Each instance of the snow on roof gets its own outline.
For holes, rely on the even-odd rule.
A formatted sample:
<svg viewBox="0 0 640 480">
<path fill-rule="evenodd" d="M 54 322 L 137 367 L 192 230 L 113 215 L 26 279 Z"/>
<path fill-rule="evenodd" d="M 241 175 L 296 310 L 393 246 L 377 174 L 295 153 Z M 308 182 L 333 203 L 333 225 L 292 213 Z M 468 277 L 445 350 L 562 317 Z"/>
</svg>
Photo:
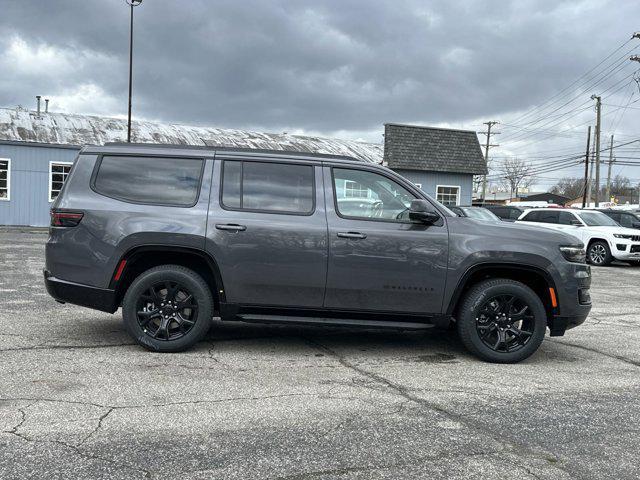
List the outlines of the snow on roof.
<svg viewBox="0 0 640 480">
<path fill-rule="evenodd" d="M 382 163 L 384 149 L 383 145 L 362 142 L 321 137 L 287 134 L 265 133 L 231 129 L 189 126 L 134 120 L 132 124 L 132 141 L 139 143 L 153 143 L 183 145 L 200 145 L 279 150 L 320 153 L 353 157 L 367 162 Z M 126 140 L 127 124 L 125 119 L 61 113 L 41 113 L 39 118 L 36 112 L 19 108 L 15 109 L 0 108 L 0 140 L 31 142 L 65 145 L 102 145 L 108 142 L 121 142 Z"/>
</svg>

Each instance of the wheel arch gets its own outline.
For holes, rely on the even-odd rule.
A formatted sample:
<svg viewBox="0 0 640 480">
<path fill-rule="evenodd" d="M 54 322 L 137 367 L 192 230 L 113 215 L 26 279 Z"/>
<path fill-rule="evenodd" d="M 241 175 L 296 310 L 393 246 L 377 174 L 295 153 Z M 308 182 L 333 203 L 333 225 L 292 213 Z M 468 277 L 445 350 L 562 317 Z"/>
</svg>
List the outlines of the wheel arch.
<svg viewBox="0 0 640 480">
<path fill-rule="evenodd" d="M 177 246 L 146 245 L 134 247 L 123 254 L 117 263 L 111 277 L 111 282 L 109 287 L 115 291 L 116 303 L 119 307 L 130 284 L 143 272 L 160 265 L 174 264 L 183 266 L 196 272 L 203 278 L 211 290 L 214 300 L 216 311 L 219 311 L 220 302 L 225 302 L 225 292 L 220 270 L 216 261 L 208 252 L 196 248 Z"/>
<path fill-rule="evenodd" d="M 552 287 L 557 294 L 556 285 L 549 273 L 538 267 L 533 265 L 504 263 L 494 262 L 496 263 L 485 263 L 473 266 L 468 269 L 459 281 L 449 302 L 446 314 L 455 317 L 456 311 L 464 294 L 474 285 L 486 279 L 495 278 L 504 278 L 514 280 L 523 283 L 533 290 L 539 297 L 543 303 L 547 312 L 548 318 L 557 313 L 557 308 L 553 306 L 553 302 L 549 290 Z M 526 273 L 529 275 L 522 275 Z"/>
</svg>

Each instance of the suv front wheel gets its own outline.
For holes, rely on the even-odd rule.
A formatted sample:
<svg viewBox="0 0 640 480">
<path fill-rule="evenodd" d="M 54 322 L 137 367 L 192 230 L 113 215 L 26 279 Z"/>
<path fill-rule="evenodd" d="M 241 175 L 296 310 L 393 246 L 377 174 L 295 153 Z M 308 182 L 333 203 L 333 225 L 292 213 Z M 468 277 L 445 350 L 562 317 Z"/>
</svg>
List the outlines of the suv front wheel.
<svg viewBox="0 0 640 480">
<path fill-rule="evenodd" d="M 462 342 L 471 353 L 487 361 L 499 363 L 513 363 L 518 362 L 530 356 L 538 349 L 544 338 L 547 324 L 546 310 L 537 294 L 527 286 L 519 282 L 507 279 L 491 279 L 479 283 L 471 288 L 462 301 L 457 316 L 457 329 Z"/>
<path fill-rule="evenodd" d="M 597 240 L 591 243 L 589 246 L 587 253 L 587 258 L 590 263 L 597 266 L 604 266 L 610 264 L 613 259 L 608 244 L 604 241 Z"/>
<path fill-rule="evenodd" d="M 176 265 L 163 265 L 143 272 L 130 285 L 124 297 L 122 307 L 124 323 L 131 336 L 141 345 L 150 350 L 162 352 L 178 352 L 189 348 L 203 338 L 210 328 L 213 314 L 213 300 L 210 288 L 198 274 L 187 268 Z"/>
</svg>

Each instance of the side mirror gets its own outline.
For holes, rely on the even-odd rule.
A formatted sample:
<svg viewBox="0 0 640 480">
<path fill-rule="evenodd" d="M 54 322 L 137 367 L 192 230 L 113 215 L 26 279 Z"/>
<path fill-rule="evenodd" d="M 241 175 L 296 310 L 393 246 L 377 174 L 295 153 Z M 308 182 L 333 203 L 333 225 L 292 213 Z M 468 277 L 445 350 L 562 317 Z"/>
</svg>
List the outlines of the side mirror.
<svg viewBox="0 0 640 480">
<path fill-rule="evenodd" d="M 632 224 L 632 228 L 640 229 L 640 222 L 633 222 Z"/>
<path fill-rule="evenodd" d="M 409 216 L 410 220 L 423 223 L 429 225 L 434 223 L 441 217 L 434 210 L 432 205 L 428 201 L 420 199 L 415 199 L 417 200 L 412 200 L 409 210 Z"/>
<path fill-rule="evenodd" d="M 580 227 L 584 225 L 579 221 L 580 220 L 575 219 L 574 219 L 570 221 L 570 224 L 573 226 L 575 226 Z"/>
</svg>

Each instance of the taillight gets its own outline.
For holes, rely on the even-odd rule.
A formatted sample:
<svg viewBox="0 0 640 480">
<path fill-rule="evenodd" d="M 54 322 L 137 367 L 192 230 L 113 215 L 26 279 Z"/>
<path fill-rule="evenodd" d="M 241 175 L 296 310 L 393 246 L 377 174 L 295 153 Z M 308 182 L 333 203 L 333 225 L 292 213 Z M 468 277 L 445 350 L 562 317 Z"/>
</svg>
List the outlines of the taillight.
<svg viewBox="0 0 640 480">
<path fill-rule="evenodd" d="M 54 227 L 74 227 L 78 225 L 83 217 L 83 213 L 79 212 L 64 212 L 52 210 L 51 209 L 50 214 L 51 220 L 50 225 Z"/>
</svg>

